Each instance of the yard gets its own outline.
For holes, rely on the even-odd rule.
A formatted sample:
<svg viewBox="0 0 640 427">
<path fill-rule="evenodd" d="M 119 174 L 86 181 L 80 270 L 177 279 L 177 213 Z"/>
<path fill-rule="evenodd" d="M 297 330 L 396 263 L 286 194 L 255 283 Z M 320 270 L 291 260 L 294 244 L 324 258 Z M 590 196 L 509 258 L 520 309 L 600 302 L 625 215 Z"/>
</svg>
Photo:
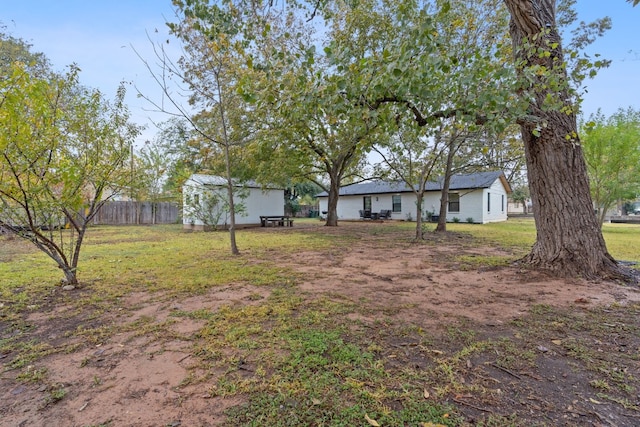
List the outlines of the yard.
<svg viewBox="0 0 640 427">
<path fill-rule="evenodd" d="M 510 263 L 526 253 L 536 236 L 532 221 L 522 220 L 491 224 L 449 224 L 450 232 L 442 236 L 429 233 L 423 243 L 412 242 L 414 224 L 401 222 L 353 222 L 330 228 L 315 220 L 296 220 L 294 227 L 245 229 L 237 232 L 241 257 L 230 256 L 227 233 L 189 233 L 179 226 L 99 227 L 89 231 L 80 264 L 81 288 L 64 292 L 59 285 L 60 273 L 50 261 L 26 243 L 0 235 L 0 413 L 3 426 L 420 426 L 634 426 L 640 423 L 640 294 L 635 286 L 548 278 L 543 272 L 523 270 Z M 605 225 L 605 239 L 614 258 L 640 263 L 640 225 Z"/>
</svg>

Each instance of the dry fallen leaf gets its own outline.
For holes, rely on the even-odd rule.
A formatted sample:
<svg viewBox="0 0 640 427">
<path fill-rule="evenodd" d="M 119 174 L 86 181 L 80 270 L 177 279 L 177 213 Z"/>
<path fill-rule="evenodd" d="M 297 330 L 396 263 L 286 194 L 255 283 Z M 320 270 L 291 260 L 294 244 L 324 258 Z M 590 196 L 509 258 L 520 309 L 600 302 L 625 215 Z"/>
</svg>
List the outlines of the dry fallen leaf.
<svg viewBox="0 0 640 427">
<path fill-rule="evenodd" d="M 376 427 L 380 427 L 380 425 L 376 420 L 372 419 L 366 414 L 365 413 L 365 418 L 366 420 L 371 426 Z"/>
<path fill-rule="evenodd" d="M 562 344 L 562 341 L 558 339 L 554 340 L 551 340 L 552 343 L 559 346 L 560 345 Z"/>
<path fill-rule="evenodd" d="M 312 400 L 313 405 L 320 405 L 321 403 L 322 402 L 318 399 L 314 398 L 310 399 Z"/>
<path fill-rule="evenodd" d="M 429 391 L 425 389 L 423 395 L 425 399 L 427 399 L 431 396 L 430 395 Z"/>
</svg>

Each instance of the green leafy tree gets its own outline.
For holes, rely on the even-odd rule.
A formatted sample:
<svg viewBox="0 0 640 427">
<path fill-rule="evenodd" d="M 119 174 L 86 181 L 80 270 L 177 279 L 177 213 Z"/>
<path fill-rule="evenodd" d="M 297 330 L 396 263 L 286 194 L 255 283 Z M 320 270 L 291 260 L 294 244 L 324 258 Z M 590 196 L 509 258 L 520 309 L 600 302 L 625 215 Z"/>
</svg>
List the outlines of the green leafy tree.
<svg viewBox="0 0 640 427">
<path fill-rule="evenodd" d="M 230 214 L 229 225 L 230 246 L 232 254 L 239 254 L 236 238 L 235 222 L 233 154 L 234 150 L 248 142 L 251 133 L 241 123 L 250 113 L 250 104 L 241 92 L 241 82 L 244 70 L 251 61 L 253 31 L 263 25 L 258 9 L 249 4 L 242 3 L 237 5 L 230 2 L 210 3 L 204 0 L 174 0 L 178 22 L 168 23 L 171 33 L 182 42 L 182 56 L 175 63 L 160 44 L 155 47 L 161 70 L 157 72 L 143 59 L 153 77 L 163 90 L 169 106 L 149 100 L 160 110 L 182 118 L 191 126 L 191 140 L 201 147 L 205 147 L 223 158 L 223 175 L 226 179 Z M 175 79 L 185 84 L 189 106 L 182 104 L 179 94 L 174 93 Z"/>
<path fill-rule="evenodd" d="M 451 179 L 454 174 L 465 169 L 463 165 L 457 167 L 454 163 L 462 147 L 468 144 L 469 139 L 477 139 L 479 132 L 474 126 L 457 125 L 454 120 L 445 126 L 438 133 L 439 139 L 446 139 L 444 146 L 444 153 L 446 153 L 442 170 L 443 171 L 441 179 L 442 184 L 438 222 L 434 232 L 446 232 L 446 219 L 449 201 L 449 192 Z"/>
<path fill-rule="evenodd" d="M 390 179 L 397 179 L 407 184 L 413 191 L 416 198 L 416 218 L 415 239 L 418 240 L 423 238 L 422 230 L 424 197 L 427 183 L 430 179 L 435 168 L 438 163 L 442 148 L 439 138 L 433 139 L 424 134 L 423 130 L 412 122 L 405 122 L 404 126 L 388 139 L 374 146 L 374 150 L 381 159 L 381 163 L 376 169 L 378 175 Z"/>
<path fill-rule="evenodd" d="M 337 2 L 332 5 L 333 18 L 329 23 L 326 34 L 319 34 L 294 18 L 295 14 L 286 16 L 290 31 L 282 31 L 282 23 L 270 29 L 278 43 L 272 42 L 272 46 L 291 46 L 286 50 L 276 48 L 267 51 L 264 58 L 265 76 L 260 87 L 254 87 L 259 109 L 268 114 L 268 132 L 262 134 L 261 144 L 281 168 L 291 174 L 291 178 L 299 182 L 307 180 L 315 183 L 328 192 L 326 226 L 336 226 L 338 222 L 337 207 L 340 185 L 360 179 L 366 153 L 370 150 L 379 126 L 378 114 L 367 106 L 352 102 L 365 88 L 366 77 L 352 69 L 344 68 L 332 55 L 329 46 L 321 52 L 314 47 L 323 43 L 324 38 L 348 41 L 347 35 L 352 33 L 351 22 L 343 11 L 344 4 Z M 363 49 L 352 51 L 353 55 L 362 57 Z"/>
<path fill-rule="evenodd" d="M 16 38 L 2 31 L 3 27 L 0 23 L 0 75 L 3 76 L 11 75 L 13 64 L 17 62 L 23 64 L 25 71 L 34 76 L 47 76 L 50 72 L 50 64 L 48 59 L 43 53 L 31 51 L 32 46 L 20 38 Z"/>
<path fill-rule="evenodd" d="M 375 119 L 366 117 L 368 112 L 362 109 L 352 108 L 344 98 L 337 91 L 335 79 L 328 77 L 322 82 L 318 81 L 314 90 L 309 92 L 303 101 L 292 99 L 287 101 L 288 105 L 278 109 L 279 113 L 287 116 L 283 122 L 289 124 L 286 133 L 291 139 L 283 139 L 290 148 L 298 152 L 297 159 L 305 162 L 300 166 L 308 179 L 318 176 L 328 177 L 328 181 L 320 180 L 313 181 L 328 192 L 328 210 L 326 220 L 326 226 L 336 226 L 338 221 L 337 214 L 337 206 L 340 186 L 347 180 L 353 180 L 360 170 L 365 155 L 371 145 Z"/>
<path fill-rule="evenodd" d="M 64 274 L 65 282 L 77 286 L 77 271 L 82 243 L 90 221 L 109 198 L 127 188 L 130 178 L 126 165 L 129 158 L 130 147 L 139 132 L 139 128 L 129 123 L 129 114 L 123 102 L 125 91 L 121 86 L 114 102 L 108 102 L 100 92 L 78 86 L 77 71 L 74 67 L 65 75 L 33 73 L 18 60 L 9 65 L 10 73 L 0 81 L 0 226 L 31 242 L 55 261 Z"/>
<path fill-rule="evenodd" d="M 640 112 L 631 108 L 625 110 L 621 109 L 609 117 L 605 117 L 600 111 L 590 116 L 587 122 L 581 124 L 581 138 L 589 175 L 591 192 L 598 214 L 598 219 L 601 227 L 608 211 L 617 203 L 635 199 L 640 193 Z"/>
<path fill-rule="evenodd" d="M 459 0 L 429 2 L 418 4 L 414 2 L 350 2 L 347 11 L 352 28 L 349 33 L 361 34 L 369 40 L 363 43 L 358 36 L 332 40 L 329 47 L 338 64 L 353 74 L 355 69 L 366 78 L 367 89 L 359 99 L 357 93 L 351 96 L 354 104 L 363 103 L 380 113 L 387 111 L 383 116 L 396 122 L 402 118 L 411 118 L 416 126 L 423 129 L 422 134 L 410 143 L 405 139 L 379 143 L 385 163 L 410 181 L 409 186 L 416 189 L 419 209 L 424 186 L 442 153 L 449 153 L 440 172 L 445 174 L 442 205 L 446 213 L 447 183 L 452 171 L 453 161 L 462 146 L 468 143 L 470 135 L 475 135 L 483 128 L 492 129 L 496 132 L 506 127 L 510 119 L 524 109 L 511 90 L 516 79 L 514 67 L 508 63 L 505 53 L 510 51 L 504 29 L 509 14 L 498 0 L 470 1 Z M 417 214 L 416 237 L 420 238 L 422 214 Z M 444 230 L 446 215 L 441 215 L 438 230 Z M 428 140 L 436 135 L 440 136 L 436 145 Z M 353 53 L 362 51 L 362 58 Z"/>
<path fill-rule="evenodd" d="M 473 135 L 459 151 L 455 167 L 456 171 L 472 171 L 499 170 L 503 171 L 508 182 L 514 185 L 526 185 L 526 170 L 524 148 L 521 141 L 519 127 L 512 125 L 499 132 L 484 129 Z"/>
<path fill-rule="evenodd" d="M 193 223 L 196 220 L 200 221 L 206 229 L 217 230 L 220 225 L 228 226 L 231 212 L 228 195 L 224 187 L 216 187 L 207 185 L 197 189 L 191 188 L 186 189 L 185 198 L 184 215 L 186 220 Z M 248 189 L 241 187 L 234 187 L 235 213 L 241 215 L 246 211 L 246 207 L 244 203 L 249 194 Z"/>
<path fill-rule="evenodd" d="M 189 124 L 182 118 L 174 117 L 158 125 L 159 130 L 152 144 L 166 158 L 161 162 L 166 164 L 165 178 L 162 191 L 168 200 L 178 203 L 182 203 L 182 187 L 185 181 L 193 174 L 200 171 L 206 171 L 209 167 L 208 146 L 201 147 L 195 138 Z"/>
<path fill-rule="evenodd" d="M 595 215 L 589 188 L 587 169 L 577 130 L 577 101 L 568 76 L 556 14 L 555 1 L 549 0 L 536 1 L 504 0 L 511 14 L 510 33 L 513 41 L 516 65 L 523 82 L 518 92 L 528 103 L 527 114 L 518 119 L 525 148 L 528 176 L 537 230 L 537 239 L 531 251 L 521 262 L 530 266 L 545 269 L 563 276 L 633 280 L 628 270 L 618 264 L 608 252 Z"/>
<path fill-rule="evenodd" d="M 157 137 L 152 141 L 145 141 L 141 148 L 137 150 L 135 155 L 132 159 L 132 174 L 134 178 L 132 184 L 132 197 L 136 200 L 150 202 L 152 207 L 152 224 L 156 223 L 157 204 L 164 200 L 172 200 L 171 194 L 168 194 L 165 190 L 165 183 L 167 179 L 169 170 L 174 160 L 166 149 L 165 144 Z"/>
<path fill-rule="evenodd" d="M 523 213 L 527 215 L 527 204 L 530 198 L 530 194 L 528 186 L 520 185 L 513 189 L 511 196 L 512 200 L 523 205 Z"/>
<path fill-rule="evenodd" d="M 322 188 L 316 184 L 310 181 L 294 183 L 285 190 L 285 209 L 289 214 L 294 215 L 298 213 L 302 210 L 302 206 L 309 206 L 307 207 L 317 206 L 317 200 L 316 195 L 322 192 Z"/>
</svg>

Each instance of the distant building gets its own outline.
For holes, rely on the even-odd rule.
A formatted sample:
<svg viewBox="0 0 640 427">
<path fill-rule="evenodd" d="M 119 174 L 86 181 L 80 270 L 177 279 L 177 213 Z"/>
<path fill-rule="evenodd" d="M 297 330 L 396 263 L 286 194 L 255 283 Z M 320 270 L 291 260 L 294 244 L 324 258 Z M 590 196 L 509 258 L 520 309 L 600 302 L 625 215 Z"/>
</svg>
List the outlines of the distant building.
<svg viewBox="0 0 640 427">
<path fill-rule="evenodd" d="M 230 220 L 228 205 L 227 179 L 218 176 L 199 174 L 194 174 L 183 184 L 183 228 L 193 230 L 204 230 L 228 227 Z M 283 189 L 264 188 L 253 182 L 239 183 L 234 185 L 234 204 L 236 208 L 235 224 L 241 226 L 260 225 L 260 216 L 275 215 L 284 215 L 285 202 Z"/>
<path fill-rule="evenodd" d="M 447 221 L 452 221 L 456 218 L 462 222 L 487 223 L 507 220 L 507 202 L 511 189 L 502 171 L 496 171 L 451 176 L 447 213 Z M 383 210 L 391 210 L 391 219 L 402 220 L 415 220 L 416 210 L 416 198 L 412 189 L 403 182 L 374 181 L 364 183 L 348 185 L 340 188 L 337 209 L 338 220 L 356 220 L 361 218 L 361 211 L 379 212 Z M 427 183 L 423 206 L 423 214 L 429 212 L 435 215 L 439 214 L 442 184 L 442 180 Z M 328 205 L 328 192 L 318 194 L 320 213 L 326 213 Z"/>
</svg>

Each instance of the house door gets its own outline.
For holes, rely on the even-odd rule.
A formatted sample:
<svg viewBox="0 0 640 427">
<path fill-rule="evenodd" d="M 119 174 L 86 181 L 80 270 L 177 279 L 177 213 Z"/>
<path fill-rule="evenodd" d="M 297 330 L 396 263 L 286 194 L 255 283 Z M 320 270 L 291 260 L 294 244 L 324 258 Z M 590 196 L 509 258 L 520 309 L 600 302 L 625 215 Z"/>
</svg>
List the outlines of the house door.
<svg viewBox="0 0 640 427">
<path fill-rule="evenodd" d="M 363 210 L 371 212 L 371 196 L 364 196 L 363 199 Z"/>
</svg>

